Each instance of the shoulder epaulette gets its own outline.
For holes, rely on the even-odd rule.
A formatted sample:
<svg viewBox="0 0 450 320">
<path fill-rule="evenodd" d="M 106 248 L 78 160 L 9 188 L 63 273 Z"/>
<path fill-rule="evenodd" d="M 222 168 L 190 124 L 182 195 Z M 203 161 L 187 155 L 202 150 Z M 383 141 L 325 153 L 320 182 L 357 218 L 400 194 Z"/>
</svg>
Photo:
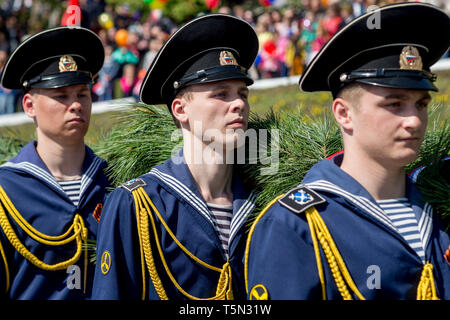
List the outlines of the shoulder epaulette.
<svg viewBox="0 0 450 320">
<path fill-rule="evenodd" d="M 144 180 L 140 178 L 135 178 L 137 179 L 133 179 L 119 186 L 131 192 L 139 188 L 140 187 L 146 186 L 147 184 Z"/>
<path fill-rule="evenodd" d="M 300 186 L 294 188 L 287 192 L 283 197 L 278 200 L 281 205 L 298 214 L 304 211 L 312 206 L 326 202 L 326 200 L 316 192 L 310 189 L 305 186 L 300 185 Z"/>
</svg>

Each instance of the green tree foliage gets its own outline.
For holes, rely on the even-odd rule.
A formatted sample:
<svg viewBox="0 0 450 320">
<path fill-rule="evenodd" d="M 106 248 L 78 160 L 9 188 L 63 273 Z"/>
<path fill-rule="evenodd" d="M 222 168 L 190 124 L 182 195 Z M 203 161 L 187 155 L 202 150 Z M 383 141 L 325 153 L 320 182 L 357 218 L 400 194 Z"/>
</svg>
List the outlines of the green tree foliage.
<svg viewBox="0 0 450 320">
<path fill-rule="evenodd" d="M 0 164 L 6 162 L 18 153 L 18 152 L 27 142 L 17 137 L 9 136 L 3 136 L 1 137 L 0 138 Z"/>
<path fill-rule="evenodd" d="M 164 5 L 162 9 L 164 15 L 172 19 L 176 22 L 180 24 L 196 16 L 202 12 L 206 12 L 207 8 L 204 0 L 168 0 Z M 131 11 L 149 11 L 152 5 L 147 3 L 143 0 L 107 0 L 106 3 L 113 5 L 128 5 Z"/>
<path fill-rule="evenodd" d="M 178 23 L 184 22 L 195 17 L 201 13 L 208 11 L 204 0 L 169 0 L 165 5 L 163 12 L 165 15 L 171 18 Z"/>
<path fill-rule="evenodd" d="M 339 129 L 330 112 L 316 116 L 308 116 L 299 108 L 293 112 L 269 112 L 263 115 L 252 114 L 248 127 L 255 130 L 266 129 L 268 135 L 261 144 L 254 142 L 245 146 L 247 158 L 245 164 L 239 165 L 237 169 L 242 171 L 242 175 L 248 183 L 259 190 L 257 202 L 258 212 L 274 198 L 299 184 L 308 170 L 317 162 L 342 149 L 342 143 Z M 121 116 L 110 136 L 103 140 L 96 149 L 97 153 L 109 162 L 108 172 L 116 186 L 131 179 L 146 173 L 154 166 L 163 162 L 178 151 L 182 144 L 181 133 L 176 128 L 167 108 L 138 104 Z M 425 164 L 426 168 L 420 175 L 417 184 L 424 197 L 423 201 L 429 202 L 448 228 L 450 221 L 450 161 L 439 161 L 449 155 L 450 147 L 450 121 L 446 121 L 443 125 L 437 125 L 440 121 L 439 117 L 431 117 L 428 131 L 421 149 L 419 159 L 406 168 L 407 172 Z M 272 174 L 260 174 L 271 165 L 267 160 L 272 157 L 272 150 L 276 150 L 277 170 Z M 255 162 L 250 160 L 255 153 L 258 157 Z M 251 148 L 258 148 L 256 153 L 250 152 Z M 442 106 L 433 109 L 441 111 Z M 271 148 L 273 143 L 277 144 L 275 148 Z M 260 150 L 265 145 L 266 150 Z M 274 135 L 275 130 L 279 133 Z"/>
<path fill-rule="evenodd" d="M 147 8 L 149 6 L 142 0 L 106 0 L 106 3 L 112 5 L 128 5 L 131 10 L 131 11 L 142 10 Z"/>
</svg>

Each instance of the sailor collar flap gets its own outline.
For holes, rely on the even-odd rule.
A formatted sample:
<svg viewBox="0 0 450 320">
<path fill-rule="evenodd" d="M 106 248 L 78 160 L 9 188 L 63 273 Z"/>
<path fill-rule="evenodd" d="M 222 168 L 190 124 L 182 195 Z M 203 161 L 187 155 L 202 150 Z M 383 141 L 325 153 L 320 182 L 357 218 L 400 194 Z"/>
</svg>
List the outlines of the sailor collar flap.
<svg viewBox="0 0 450 320">
<path fill-rule="evenodd" d="M 1 165 L 0 168 L 10 169 L 10 170 L 27 173 L 55 188 L 65 194 L 63 190 L 37 153 L 36 149 L 37 141 L 31 141 L 20 150 L 16 157 L 13 158 L 9 161 Z M 94 179 L 96 174 L 107 165 L 105 160 L 95 155 L 93 151 L 88 147 L 86 145 L 86 153 L 82 168 L 82 174 L 80 195 L 82 195 Z"/>
<path fill-rule="evenodd" d="M 323 160 L 315 165 L 305 177 L 303 181 L 304 186 L 317 192 L 324 195 L 330 193 L 342 198 L 349 203 L 354 206 L 377 223 L 382 225 L 396 234 L 399 234 L 397 229 L 389 218 L 377 203 L 375 199 L 367 192 L 367 190 L 348 174 L 342 170 L 330 160 Z M 419 225 L 419 230 L 425 248 L 432 232 L 432 207 L 427 203 L 420 203 L 421 196 L 411 180 L 406 176 L 407 192 L 407 197 L 410 202 Z"/>
<path fill-rule="evenodd" d="M 170 191 L 175 196 L 181 198 L 185 201 L 212 225 L 216 226 L 213 217 L 205 201 L 198 190 L 194 180 L 187 166 L 184 162 L 180 163 L 171 158 L 164 163 L 155 167 L 146 175 L 150 178 L 163 186 Z M 255 206 L 256 196 L 255 190 L 247 193 L 241 181 L 236 174 L 233 177 L 233 184 L 232 189 L 234 194 L 233 201 L 233 213 L 230 228 L 230 242 L 247 219 L 248 215 L 251 213 Z"/>
</svg>

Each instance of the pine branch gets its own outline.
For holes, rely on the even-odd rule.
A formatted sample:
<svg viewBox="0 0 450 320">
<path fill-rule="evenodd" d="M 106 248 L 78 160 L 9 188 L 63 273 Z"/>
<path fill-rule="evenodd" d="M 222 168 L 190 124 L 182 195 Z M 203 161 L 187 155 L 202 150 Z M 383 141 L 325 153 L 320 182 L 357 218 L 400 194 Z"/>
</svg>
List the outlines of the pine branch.
<svg viewBox="0 0 450 320">
<path fill-rule="evenodd" d="M 252 114 L 249 121 L 249 129 L 260 130 L 267 129 L 267 141 L 246 143 L 246 164 L 236 166 L 241 171 L 246 183 L 260 191 L 257 201 L 256 215 L 269 202 L 278 195 L 286 192 L 300 183 L 308 170 L 319 161 L 343 148 L 339 128 L 330 112 L 314 118 L 307 116 L 299 107 L 295 112 L 281 112 L 276 114 L 272 111 L 262 115 Z M 146 173 L 154 166 L 163 162 L 182 147 L 182 138 L 173 123 L 172 117 L 166 108 L 138 104 L 118 118 L 117 124 L 108 137 L 104 139 L 96 149 L 97 153 L 109 162 L 108 172 L 115 186 Z M 407 172 L 421 165 L 426 165 L 427 169 L 422 172 L 417 182 L 418 187 L 424 197 L 424 201 L 429 202 L 443 221 L 447 229 L 450 224 L 449 169 L 447 160 L 445 165 L 435 160 L 448 156 L 450 148 L 450 126 L 449 121 L 443 123 L 437 116 L 430 124 L 418 159 L 406 168 Z M 272 142 L 277 144 L 278 158 L 277 162 L 278 168 L 274 174 L 264 175 L 260 174 L 270 166 L 266 161 L 271 159 Z M 257 149 L 258 159 L 250 159 L 251 150 Z"/>
<path fill-rule="evenodd" d="M 171 156 L 171 152 L 181 141 L 181 135 L 176 136 L 177 130 L 169 113 L 167 108 L 150 106 L 143 104 L 136 104 L 134 107 L 118 115 L 117 126 L 110 132 L 109 136 L 102 140 L 96 148 L 97 154 L 107 160 L 109 164 L 107 172 L 115 187 L 129 180 L 148 172 L 154 166 L 163 162 Z"/>
</svg>

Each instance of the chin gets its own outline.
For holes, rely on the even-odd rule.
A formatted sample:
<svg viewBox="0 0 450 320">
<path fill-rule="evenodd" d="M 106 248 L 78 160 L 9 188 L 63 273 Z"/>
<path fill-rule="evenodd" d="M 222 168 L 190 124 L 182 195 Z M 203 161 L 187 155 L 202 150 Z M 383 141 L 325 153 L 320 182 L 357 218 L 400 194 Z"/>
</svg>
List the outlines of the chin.
<svg viewBox="0 0 450 320">
<path fill-rule="evenodd" d="M 419 152 L 414 151 L 410 150 L 409 152 L 406 152 L 398 156 L 397 159 L 398 163 L 402 165 L 403 166 L 405 166 L 411 163 L 416 160 L 419 156 Z"/>
<path fill-rule="evenodd" d="M 87 130 L 71 130 L 65 135 L 65 139 L 69 142 L 70 141 L 76 143 L 83 140 L 87 132 Z"/>
</svg>

